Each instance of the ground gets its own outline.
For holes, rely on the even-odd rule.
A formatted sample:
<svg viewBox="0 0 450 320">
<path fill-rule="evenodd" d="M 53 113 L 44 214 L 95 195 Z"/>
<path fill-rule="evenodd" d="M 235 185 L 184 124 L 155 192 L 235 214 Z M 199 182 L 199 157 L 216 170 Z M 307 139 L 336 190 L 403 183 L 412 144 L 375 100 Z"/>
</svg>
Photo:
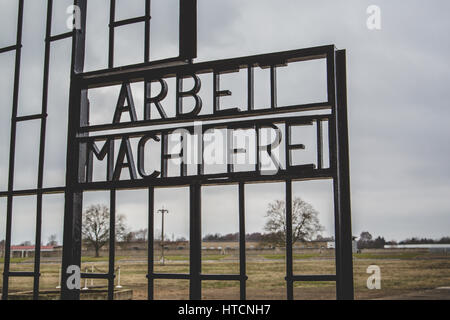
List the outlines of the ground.
<svg viewBox="0 0 450 320">
<path fill-rule="evenodd" d="M 388 250 L 370 250 L 353 256 L 355 299 L 450 299 L 450 256 L 434 254 L 421 250 L 396 251 Z M 251 251 L 247 256 L 247 299 L 286 299 L 284 255 L 280 253 Z M 144 257 L 129 255 L 116 255 L 116 267 L 120 267 L 120 284 L 126 289 L 133 289 L 133 299 L 147 299 L 147 264 Z M 294 254 L 294 273 L 298 275 L 305 274 L 333 274 L 335 269 L 333 256 L 328 252 L 306 252 Z M 207 274 L 239 274 L 239 264 L 235 254 L 204 254 L 202 262 L 202 273 Z M 335 284 L 331 282 L 296 282 L 294 288 L 294 298 L 299 300 L 310 299 L 335 299 Z M 239 299 L 239 281 L 203 281 L 202 286 L 203 299 Z M 189 299 L 189 280 L 155 280 L 155 299 Z M 182 252 L 168 251 L 165 265 L 155 262 L 155 273 L 189 273 L 188 253 Z M 59 282 L 59 265 L 55 258 L 43 259 L 41 267 L 41 277 L 40 286 L 41 290 L 56 290 Z M 84 256 L 82 266 L 83 271 L 106 272 L 108 267 L 107 257 L 93 258 Z M 381 290 L 368 290 L 367 285 L 368 274 L 366 269 L 371 265 L 378 265 L 381 270 Z M 32 278 L 10 278 L 10 292 L 32 291 Z M 12 259 L 11 271 L 33 271 L 32 259 Z M 106 280 L 83 281 L 82 286 L 106 286 Z M 443 289 L 435 290 L 435 288 L 448 287 Z"/>
</svg>

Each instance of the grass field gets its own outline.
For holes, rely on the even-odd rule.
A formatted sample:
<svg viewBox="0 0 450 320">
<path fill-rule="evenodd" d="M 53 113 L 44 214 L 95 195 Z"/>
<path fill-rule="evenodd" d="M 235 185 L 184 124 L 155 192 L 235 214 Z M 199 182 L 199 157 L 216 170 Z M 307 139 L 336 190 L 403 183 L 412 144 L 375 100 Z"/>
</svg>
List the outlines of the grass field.
<svg viewBox="0 0 450 320">
<path fill-rule="evenodd" d="M 379 251 L 368 251 L 354 255 L 354 283 L 356 299 L 370 299 L 385 298 L 438 287 L 450 286 L 450 256 L 431 254 L 426 251 Z M 286 299 L 285 268 L 285 255 L 278 253 L 251 254 L 247 260 L 247 299 Z M 133 299 L 147 299 L 147 265 L 145 258 L 122 255 L 117 255 L 116 266 L 120 266 L 121 274 L 121 284 L 124 288 L 133 289 Z M 294 273 L 298 275 L 307 274 L 334 274 L 335 270 L 334 258 L 331 254 L 314 252 L 302 254 L 294 254 Z M 299 282 L 294 285 L 294 299 L 335 299 L 335 284 L 331 282 Z M 239 274 L 239 263 L 235 255 L 216 255 L 212 254 L 202 257 L 202 274 Z M 204 299 L 239 299 L 239 281 L 202 281 L 202 294 Z M 189 299 L 189 280 L 155 280 L 155 299 Z M 155 273 L 189 273 L 189 255 L 168 253 L 165 265 L 155 262 Z M 40 290 L 55 290 L 59 282 L 59 261 L 44 259 L 41 266 Z M 95 272 L 106 272 L 108 268 L 107 257 L 94 258 L 82 257 L 82 270 L 91 270 L 93 265 Z M 369 276 L 366 272 L 369 265 L 378 265 L 381 270 L 381 290 L 368 290 L 366 284 Z M 31 278 L 10 278 L 10 292 L 32 291 L 33 283 Z M 11 271 L 33 271 L 33 259 L 27 259 L 12 259 Z M 106 286 L 106 281 L 95 280 L 93 286 Z M 87 280 L 87 285 L 91 287 L 91 280 Z"/>
</svg>

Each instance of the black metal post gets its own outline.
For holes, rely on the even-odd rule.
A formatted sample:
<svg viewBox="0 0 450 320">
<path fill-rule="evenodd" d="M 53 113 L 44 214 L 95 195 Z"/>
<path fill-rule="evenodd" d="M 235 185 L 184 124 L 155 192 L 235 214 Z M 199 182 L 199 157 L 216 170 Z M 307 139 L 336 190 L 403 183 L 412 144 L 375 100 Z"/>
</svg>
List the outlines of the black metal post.
<svg viewBox="0 0 450 320">
<path fill-rule="evenodd" d="M 16 55 L 15 60 L 14 83 L 11 129 L 10 140 L 9 166 L 7 208 L 6 227 L 5 250 L 3 279 L 2 300 L 8 300 L 9 279 L 11 247 L 12 220 L 13 202 L 14 179 L 15 159 L 16 135 L 17 127 L 17 123 L 16 119 L 18 110 L 18 105 L 20 78 L 20 72 L 22 44 L 23 20 L 24 1 L 20 0 L 18 8 L 17 34 L 16 37 Z"/>
<path fill-rule="evenodd" d="M 179 39 L 179 56 L 186 59 L 191 60 L 197 57 L 197 0 L 180 0 L 180 17 L 179 32 L 180 36 Z"/>
<path fill-rule="evenodd" d="M 293 250 L 292 219 L 292 181 L 287 179 L 286 184 L 285 193 L 286 199 L 285 203 L 286 225 L 286 270 L 287 292 L 287 300 L 294 300 L 293 285 Z"/>
<path fill-rule="evenodd" d="M 348 125 L 347 104 L 346 53 L 345 49 L 336 52 L 336 84 L 337 97 L 336 120 L 337 126 L 336 131 L 338 147 L 337 150 L 337 160 L 338 194 L 339 198 L 338 203 L 339 211 L 338 209 L 339 231 L 339 242 L 336 253 L 340 258 L 340 271 L 338 275 L 337 295 L 339 300 L 354 300 L 353 273 L 352 242 L 351 213 L 350 177 L 349 158 Z"/>
<path fill-rule="evenodd" d="M 201 300 L 201 260 L 201 185 L 196 182 L 190 185 L 190 300 Z"/>
<path fill-rule="evenodd" d="M 148 300 L 154 300 L 154 276 L 153 278 L 154 270 L 154 187 L 148 187 L 148 215 L 149 213 L 148 222 L 148 272 L 147 276 L 148 280 Z"/>
<path fill-rule="evenodd" d="M 115 244 L 116 236 L 115 238 L 116 220 L 116 190 L 112 189 L 110 192 L 110 215 L 109 238 L 109 255 L 108 288 L 108 300 L 114 300 L 114 290 L 115 268 Z"/>
<path fill-rule="evenodd" d="M 39 190 L 43 188 L 44 170 L 45 151 L 46 133 L 47 114 L 48 94 L 49 68 L 50 60 L 50 52 L 51 48 L 50 43 L 53 6 L 53 0 L 48 0 L 47 7 L 46 37 L 45 44 L 44 73 L 43 84 L 42 107 L 41 115 L 42 115 L 41 121 L 40 144 L 39 157 L 38 178 L 37 189 Z M 35 258 L 33 298 L 34 300 L 38 300 L 39 296 L 39 289 L 41 248 L 42 226 L 42 208 L 43 196 L 42 192 L 38 192 L 37 197 L 36 231 L 35 244 Z"/>
<path fill-rule="evenodd" d="M 241 182 L 238 187 L 239 191 L 239 237 L 240 245 L 239 243 L 240 259 L 240 300 L 246 300 L 246 283 L 247 279 L 246 272 L 246 239 L 245 216 L 245 183 Z"/>
<path fill-rule="evenodd" d="M 64 223 L 63 250 L 63 257 L 61 277 L 61 300 L 78 300 L 80 296 L 80 291 L 76 289 L 71 290 L 67 286 L 67 280 L 69 275 L 65 272 L 70 265 L 81 266 L 81 237 L 82 215 L 82 203 L 83 195 L 81 191 L 77 186 L 84 178 L 83 172 L 86 164 L 86 154 L 75 141 L 80 125 L 88 125 L 89 106 L 87 95 L 87 90 L 81 88 L 76 78 L 77 73 L 83 72 L 85 51 L 85 38 L 87 7 L 87 0 L 75 0 L 74 4 L 80 8 L 81 18 L 80 29 L 74 31 L 72 46 L 72 56 L 71 79 L 69 109 L 67 163 Z"/>
</svg>

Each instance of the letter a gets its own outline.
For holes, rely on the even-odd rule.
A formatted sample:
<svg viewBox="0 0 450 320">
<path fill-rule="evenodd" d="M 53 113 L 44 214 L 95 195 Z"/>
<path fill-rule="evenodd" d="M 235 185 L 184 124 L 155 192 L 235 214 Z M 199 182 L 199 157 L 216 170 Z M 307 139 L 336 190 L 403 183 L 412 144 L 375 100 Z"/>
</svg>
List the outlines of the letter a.
<svg viewBox="0 0 450 320">
<path fill-rule="evenodd" d="M 129 83 L 125 82 L 122 86 L 119 97 L 114 116 L 113 123 L 115 124 L 120 123 L 121 119 L 122 113 L 127 112 L 128 112 L 130 116 L 131 122 L 135 122 L 138 120 L 137 119 L 134 102 L 132 95 L 131 87 Z M 125 99 L 127 102 L 127 106 L 125 106 Z"/>
<path fill-rule="evenodd" d="M 381 30 L 381 10 L 379 6 L 375 5 L 372 5 L 367 8 L 367 14 L 371 15 L 367 18 L 367 28 L 370 30 Z"/>
</svg>

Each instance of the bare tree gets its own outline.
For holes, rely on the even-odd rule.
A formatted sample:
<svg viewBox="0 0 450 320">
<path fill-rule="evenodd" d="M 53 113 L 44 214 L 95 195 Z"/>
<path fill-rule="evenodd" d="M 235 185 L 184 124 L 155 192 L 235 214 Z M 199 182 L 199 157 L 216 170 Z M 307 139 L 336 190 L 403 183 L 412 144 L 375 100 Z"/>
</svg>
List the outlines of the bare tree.
<svg viewBox="0 0 450 320">
<path fill-rule="evenodd" d="M 49 236 L 47 246 L 56 246 L 58 245 L 57 238 L 56 234 L 53 234 Z"/>
<path fill-rule="evenodd" d="M 298 197 L 293 200 L 292 217 L 292 242 L 293 244 L 298 241 L 310 241 L 324 229 L 318 218 L 318 212 L 308 203 Z M 285 202 L 283 201 L 277 200 L 274 202 L 269 204 L 266 214 L 267 220 L 264 230 L 269 233 L 264 236 L 264 241 L 280 246 L 284 246 L 286 243 L 286 217 Z"/>
<path fill-rule="evenodd" d="M 101 248 L 107 244 L 109 240 L 110 224 L 110 215 L 109 208 L 104 205 L 92 205 L 84 212 L 83 217 L 82 231 L 83 239 L 92 245 L 95 251 L 95 257 L 99 257 Z M 121 215 L 116 215 L 115 233 L 116 241 L 119 241 L 123 239 L 126 233 L 125 216 Z"/>
</svg>

